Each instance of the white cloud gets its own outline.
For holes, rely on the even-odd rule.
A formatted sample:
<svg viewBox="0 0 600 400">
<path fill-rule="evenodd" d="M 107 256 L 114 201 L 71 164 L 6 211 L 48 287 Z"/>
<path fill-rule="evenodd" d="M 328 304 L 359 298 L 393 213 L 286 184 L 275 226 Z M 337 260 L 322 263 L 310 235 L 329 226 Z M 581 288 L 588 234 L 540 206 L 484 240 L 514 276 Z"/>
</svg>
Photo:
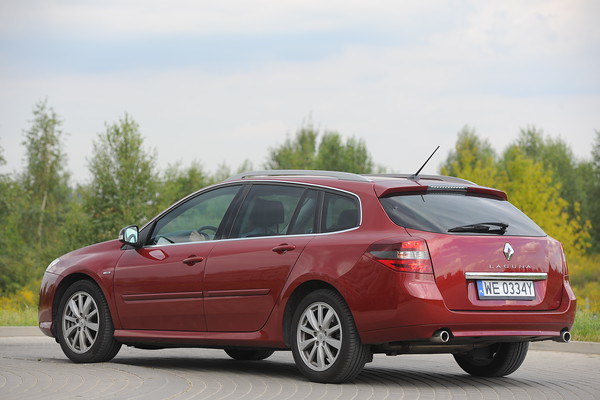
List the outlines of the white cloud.
<svg viewBox="0 0 600 400">
<path fill-rule="evenodd" d="M 453 47 L 463 41 L 484 51 L 496 45 L 516 49 L 554 51 L 554 47 L 536 48 L 535 45 L 550 39 L 573 48 L 590 40 L 597 41 L 599 33 L 596 22 L 600 9 L 600 3 L 594 0 L 551 0 L 487 2 L 474 1 L 452 2 L 441 0 L 418 1 L 374 0 L 368 2 L 357 0 L 251 0 L 223 0 L 219 1 L 185 0 L 116 0 L 94 1 L 64 0 L 5 0 L 0 3 L 0 35 L 41 33 L 81 35 L 99 37 L 157 34 L 222 34 L 279 33 L 321 31 L 370 27 L 394 32 L 409 27 L 410 31 L 420 30 L 423 34 L 435 30 L 436 25 L 456 24 L 463 27 L 454 33 L 445 31 L 440 34 L 453 40 Z"/>
<path fill-rule="evenodd" d="M 284 1 L 264 0 L 229 0 L 213 1 L 179 0 L 169 1 L 155 0 L 125 1 L 121 0 L 84 2 L 68 0 L 44 1 L 27 1 L 5 0 L 0 7 L 0 32 L 23 31 L 33 28 L 93 33 L 97 35 L 140 34 L 157 33 L 161 34 L 182 33 L 212 33 L 301 32 L 351 27 L 363 23 L 395 24 L 399 22 L 409 22 L 413 15 L 433 11 L 445 2 L 434 1 L 406 2 L 389 0 L 351 1 L 288 0 Z M 35 22 L 26 27 L 21 23 L 25 20 Z"/>
<path fill-rule="evenodd" d="M 149 146 L 158 149 L 160 166 L 175 162 L 189 163 L 198 159 L 211 171 L 224 161 L 234 168 L 247 158 L 258 168 L 264 162 L 268 148 L 281 144 L 311 113 L 314 122 L 324 128 L 338 130 L 344 135 L 364 138 L 377 163 L 396 170 L 409 171 L 439 143 L 444 147 L 437 161 L 453 146 L 458 131 L 466 124 L 472 125 L 500 150 L 516 136 L 519 129 L 532 123 L 552 134 L 565 134 L 580 156 L 585 156 L 595 128 L 600 126 L 595 110 L 600 101 L 600 96 L 535 96 L 513 97 L 479 92 L 460 94 L 457 90 L 474 77 L 454 69 L 448 77 L 447 66 L 423 62 L 402 64 L 402 58 L 414 56 L 397 49 L 368 49 L 357 47 L 331 59 L 306 63 L 283 63 L 247 72 L 224 75 L 209 74 L 196 69 L 186 69 L 158 74 L 120 73 L 98 76 L 94 79 L 84 76 L 65 76 L 52 79 L 26 80 L 1 85 L 8 89 L 1 98 L 0 110 L 11 110 L 16 102 L 21 112 L 28 112 L 40 93 L 47 94 L 51 105 L 65 118 L 65 131 L 72 133 L 67 144 L 74 176 L 81 181 L 86 169 L 85 157 L 91 155 L 91 143 L 97 133 L 103 130 L 104 121 L 114 122 L 126 110 L 138 121 Z M 17 140 L 8 143 L 11 159 Z M 24 127 L 25 113 L 13 131 Z M 0 121 L 15 120 L 0 113 Z M 433 162 L 428 172 L 434 172 L 438 163 Z M 5 149 L 4 128 L 0 125 L 3 138 L 1 143 Z"/>
<path fill-rule="evenodd" d="M 600 39 L 600 31 L 597 24 L 597 17 L 600 13 L 600 3 L 592 0 L 576 0 L 567 2 L 560 0 L 529 1 L 525 2 L 516 0 L 499 2 L 475 2 L 475 11 L 468 16 L 468 24 L 461 29 L 451 32 L 445 32 L 437 38 L 441 43 L 445 42 L 448 46 L 449 50 L 453 50 L 459 58 L 474 50 L 482 56 L 508 55 L 517 63 L 520 58 L 541 57 L 572 56 L 589 49 L 591 43 L 597 44 Z"/>
<path fill-rule="evenodd" d="M 562 134 L 580 157 L 586 156 L 595 130 L 600 128 L 600 77 L 596 71 L 600 41 L 600 30 L 594 20 L 600 3 L 580 0 L 571 2 L 555 1 L 516 2 L 462 2 L 460 10 L 445 2 L 342 2 L 250 2 L 242 1 L 210 2 L 104 2 L 28 2 L 0 3 L 0 36 L 6 40 L 25 32 L 105 37 L 109 44 L 112 37 L 153 34 L 212 34 L 280 33 L 318 31 L 327 39 L 326 31 L 356 27 L 385 31 L 394 37 L 384 43 L 344 41 L 336 52 L 304 61 L 289 61 L 273 58 L 253 68 L 205 69 L 198 65 L 152 69 L 118 70 L 106 74 L 88 70 L 77 74 L 49 72 L 33 76 L 25 69 L 18 73 L 0 73 L 0 145 L 4 148 L 10 169 L 18 168 L 22 156 L 20 131 L 26 127 L 33 104 L 44 96 L 65 121 L 70 168 L 79 182 L 86 176 L 86 156 L 90 157 L 94 136 L 126 111 L 138 121 L 150 147 L 158 149 L 158 165 L 199 160 L 211 171 L 224 160 L 233 168 L 248 158 L 258 168 L 264 162 L 268 148 L 282 143 L 309 115 L 321 127 L 340 131 L 344 135 L 364 138 L 377 163 L 405 172 L 414 170 L 439 143 L 443 149 L 426 171 L 432 173 L 453 145 L 458 131 L 467 123 L 502 150 L 522 128 L 532 123 L 553 135 Z"/>
</svg>

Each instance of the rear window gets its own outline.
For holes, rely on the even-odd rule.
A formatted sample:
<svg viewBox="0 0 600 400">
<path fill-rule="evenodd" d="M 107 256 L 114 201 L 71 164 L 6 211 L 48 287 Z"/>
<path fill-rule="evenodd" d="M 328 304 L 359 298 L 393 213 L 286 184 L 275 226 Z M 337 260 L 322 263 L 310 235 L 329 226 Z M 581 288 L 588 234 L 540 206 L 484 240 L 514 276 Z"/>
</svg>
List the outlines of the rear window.
<svg viewBox="0 0 600 400">
<path fill-rule="evenodd" d="M 437 233 L 470 235 L 503 234 L 509 236 L 546 236 L 545 232 L 527 216 L 507 201 L 494 198 L 452 193 L 430 193 L 421 195 L 399 195 L 382 198 L 380 200 L 386 212 L 393 222 L 403 227 Z M 486 223 L 503 224 L 508 225 L 502 234 L 496 226 L 490 225 L 490 233 L 478 232 L 448 232 L 454 228 Z"/>
</svg>

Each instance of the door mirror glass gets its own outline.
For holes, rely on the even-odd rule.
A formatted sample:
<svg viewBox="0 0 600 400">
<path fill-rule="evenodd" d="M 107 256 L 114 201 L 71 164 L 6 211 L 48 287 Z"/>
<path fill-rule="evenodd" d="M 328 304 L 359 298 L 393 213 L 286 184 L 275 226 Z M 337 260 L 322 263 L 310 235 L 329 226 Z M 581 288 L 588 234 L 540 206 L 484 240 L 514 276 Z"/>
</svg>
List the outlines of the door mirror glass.
<svg viewBox="0 0 600 400">
<path fill-rule="evenodd" d="M 119 236 L 119 240 L 124 243 L 137 247 L 139 239 L 139 230 L 137 226 L 133 225 L 121 229 Z"/>
</svg>

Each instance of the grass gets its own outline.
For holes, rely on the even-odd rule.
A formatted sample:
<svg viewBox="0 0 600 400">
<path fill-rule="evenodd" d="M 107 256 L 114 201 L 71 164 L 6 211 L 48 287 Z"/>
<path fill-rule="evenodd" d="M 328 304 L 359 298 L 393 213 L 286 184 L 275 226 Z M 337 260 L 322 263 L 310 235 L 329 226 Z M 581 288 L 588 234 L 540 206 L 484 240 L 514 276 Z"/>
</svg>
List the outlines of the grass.
<svg viewBox="0 0 600 400">
<path fill-rule="evenodd" d="M 600 317 L 589 312 L 579 311 L 576 316 L 576 320 L 571 332 L 573 340 L 580 341 L 600 342 Z M 26 307 L 21 310 L 7 309 L 0 309 L 0 326 L 36 326 L 38 317 L 37 312 L 37 307 Z"/>
<path fill-rule="evenodd" d="M 579 311 L 576 315 L 576 319 L 571 331 L 573 340 L 580 341 L 600 342 L 600 316 L 591 313 Z"/>
<path fill-rule="evenodd" d="M 25 307 L 21 310 L 9 309 L 0 309 L 0 326 L 37 326 L 38 320 L 38 312 L 37 307 Z"/>
</svg>

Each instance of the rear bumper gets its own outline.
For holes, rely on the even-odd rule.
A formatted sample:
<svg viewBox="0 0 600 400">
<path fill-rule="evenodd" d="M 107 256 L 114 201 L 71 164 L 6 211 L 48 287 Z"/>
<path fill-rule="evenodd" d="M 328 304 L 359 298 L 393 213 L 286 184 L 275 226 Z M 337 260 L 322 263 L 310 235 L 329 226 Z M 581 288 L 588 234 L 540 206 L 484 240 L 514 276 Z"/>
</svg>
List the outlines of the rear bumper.
<svg viewBox="0 0 600 400">
<path fill-rule="evenodd" d="M 540 311 L 452 311 L 447 308 L 433 280 L 422 276 L 414 280 L 409 276 L 404 277 L 397 293 L 399 301 L 395 310 L 389 312 L 388 326 L 380 329 L 373 329 L 360 331 L 361 340 L 367 344 L 376 344 L 407 341 L 422 341 L 430 339 L 435 332 L 444 328 L 451 332 L 451 341 L 466 343 L 495 338 L 502 340 L 512 339 L 532 341 L 559 338 L 563 329 L 571 330 L 576 310 L 576 298 L 568 282 L 564 281 L 561 305 L 557 309 Z"/>
</svg>

